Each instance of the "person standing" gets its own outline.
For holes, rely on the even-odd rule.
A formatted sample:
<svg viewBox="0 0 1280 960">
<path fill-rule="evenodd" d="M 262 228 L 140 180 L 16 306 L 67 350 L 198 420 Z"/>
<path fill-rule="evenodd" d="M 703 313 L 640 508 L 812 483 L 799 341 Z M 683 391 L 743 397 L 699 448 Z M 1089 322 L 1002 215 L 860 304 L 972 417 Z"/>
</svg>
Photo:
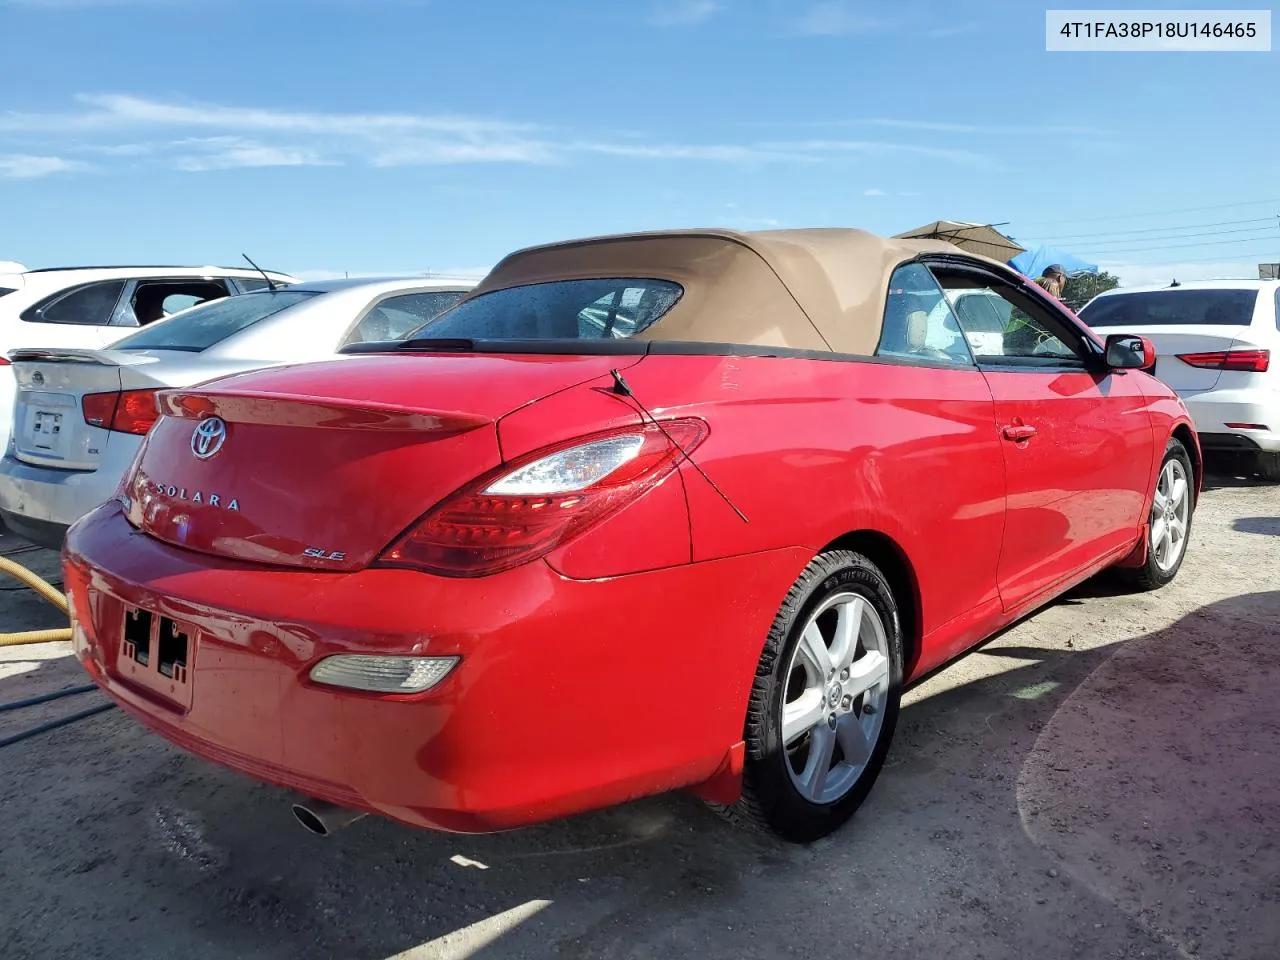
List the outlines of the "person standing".
<svg viewBox="0 0 1280 960">
<path fill-rule="evenodd" d="M 1055 298 L 1061 300 L 1065 290 L 1067 279 L 1064 269 L 1059 264 L 1050 264 L 1043 272 L 1040 278 L 1034 281 L 1038 285 Z"/>
</svg>

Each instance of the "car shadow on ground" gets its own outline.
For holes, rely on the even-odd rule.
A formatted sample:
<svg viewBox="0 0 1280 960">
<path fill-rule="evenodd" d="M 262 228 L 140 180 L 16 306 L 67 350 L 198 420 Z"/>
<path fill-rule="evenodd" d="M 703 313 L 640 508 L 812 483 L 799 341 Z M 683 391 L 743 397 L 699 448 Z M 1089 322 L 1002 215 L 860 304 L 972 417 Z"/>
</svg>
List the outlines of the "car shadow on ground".
<svg viewBox="0 0 1280 960">
<path fill-rule="evenodd" d="M 1232 529 L 1239 532 L 1272 536 L 1280 536 L 1280 517 L 1252 517 L 1248 518 L 1239 518 L 1232 521 Z"/>
<path fill-rule="evenodd" d="M 288 794 L 184 755 L 115 710 L 0 751 L 0 889 L 6 890 L 0 954 L 8 958 L 79 955 L 110 957 L 188 956 L 389 958 L 421 946 L 420 956 L 689 956 L 778 956 L 792 951 L 806 914 L 829 912 L 832 901 L 882 903 L 879 910 L 853 911 L 832 930 L 852 943 L 876 944 L 880 957 L 924 956 L 958 941 L 977 945 L 973 956 L 1026 956 L 1043 940 L 1043 930 L 1061 928 L 1062 956 L 1122 956 L 1137 936 L 1148 958 L 1174 958 L 1178 952 L 1156 922 L 1050 870 L 1056 856 L 1025 822 L 1019 775 L 1059 709 L 1123 646 L 1140 647 L 1147 658 L 1175 659 L 1188 643 L 1239 642 L 1242 634 L 1269 635 L 1280 595 L 1266 592 L 1212 604 L 1145 638 L 1078 651 L 1015 643 L 1007 632 L 980 648 L 990 670 L 968 682 L 943 671 L 909 694 L 889 761 L 868 803 L 844 831 L 808 847 L 791 847 L 728 827 L 690 795 L 673 794 L 511 833 L 472 837 L 425 833 L 370 817 L 324 840 L 308 834 L 292 820 Z M 66 659 L 31 664 L 23 691 L 84 682 L 77 665 Z M 1153 690 L 1148 671 L 1136 668 L 1126 698 L 1138 703 Z M 45 712 L 73 712 L 99 693 L 46 705 Z M 1202 750 L 1206 729 L 1186 727 L 1187 750 Z M 1213 683 L 1239 686 L 1226 656 Z M 1140 754 L 1145 731 L 1139 722 L 1125 732 Z M 1275 733 L 1262 730 L 1257 749 L 1273 750 Z M 10 680 L 0 679 L 0 702 L 13 699 Z M 1255 864 L 1275 867 L 1273 849 Z"/>
</svg>

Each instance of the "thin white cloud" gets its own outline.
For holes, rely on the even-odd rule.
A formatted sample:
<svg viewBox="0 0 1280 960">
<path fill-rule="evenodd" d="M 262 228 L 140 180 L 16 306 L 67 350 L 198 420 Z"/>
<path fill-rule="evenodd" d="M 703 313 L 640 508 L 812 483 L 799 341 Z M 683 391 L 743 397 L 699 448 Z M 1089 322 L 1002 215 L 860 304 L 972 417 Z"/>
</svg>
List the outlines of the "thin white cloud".
<svg viewBox="0 0 1280 960">
<path fill-rule="evenodd" d="M 666 0 L 655 5 L 650 21 L 654 25 L 660 27 L 677 27 L 694 26 L 704 23 L 714 17 L 724 9 L 724 4 L 718 0 Z"/>
<path fill-rule="evenodd" d="M 106 138 L 128 132 L 128 143 L 91 143 L 83 148 L 88 152 L 106 152 L 117 156 L 170 155 L 175 133 L 207 131 L 211 138 L 238 138 L 253 143 L 231 144 L 218 161 L 184 157 L 177 161 L 180 168 L 188 170 L 248 166 L 313 165 L 361 160 L 377 166 L 443 163 L 509 162 L 524 163 L 549 162 L 554 147 L 539 136 L 537 125 L 443 114 L 363 113 L 325 113 L 199 103 L 173 103 L 142 97 L 114 94 L 79 95 L 75 100 L 86 109 L 65 113 L 0 113 L 0 130 L 13 134 L 74 135 L 78 140 Z M 138 140 L 147 130 L 171 135 L 163 140 Z M 287 137 L 288 143 L 270 142 Z"/>
<path fill-rule="evenodd" d="M 486 163 L 508 163 L 549 164 L 558 161 L 554 149 L 547 143 L 520 140 L 498 143 L 479 143 L 451 142 L 416 139 L 377 152 L 370 159 L 371 166 L 380 167 L 421 166 L 447 164 Z"/>
<path fill-rule="evenodd" d="M 840 118 L 824 120 L 782 121 L 743 121 L 733 124 L 740 128 L 784 128 L 817 130 L 865 127 L 878 127 L 927 133 L 957 134 L 983 136 L 1005 135 L 1014 136 L 1093 136 L 1097 137 L 1109 135 L 1110 131 L 1098 127 L 1079 125 L 1002 125 L 959 123 L 954 121 L 880 117 Z"/>
<path fill-rule="evenodd" d="M 132 6 L 156 6 L 177 5 L 185 0 L 0 0 L 0 6 L 12 6 L 51 10 L 70 10 L 96 8 Z"/>
<path fill-rule="evenodd" d="M 866 15 L 867 5 L 850 3 L 839 0 L 825 0 L 809 7 L 794 24 L 794 31 L 803 36 L 850 36 L 878 32 L 891 25 L 882 18 Z"/>
<path fill-rule="evenodd" d="M 704 144 L 619 144 L 591 142 L 573 144 L 573 150 L 624 158 L 663 160 L 689 160 L 734 163 L 784 162 L 815 162 L 818 158 L 811 153 L 793 149 L 791 145 L 784 143 L 760 145 Z"/>
<path fill-rule="evenodd" d="M 185 172 L 198 172 L 242 168 L 317 166 L 338 166 L 337 161 L 326 160 L 312 150 L 267 145 L 253 140 L 234 137 L 191 138 L 174 145 L 188 150 L 174 158 L 174 167 Z"/>
<path fill-rule="evenodd" d="M 883 197 L 888 195 L 886 191 L 878 188 L 870 188 L 863 191 L 863 196 L 868 197 Z"/>
<path fill-rule="evenodd" d="M 786 144 L 770 144 L 765 146 L 778 147 L 785 146 L 794 151 L 825 154 L 856 153 L 875 155 L 912 155 L 942 160 L 961 165 L 988 168 L 994 168 L 994 161 L 986 155 L 971 150 L 906 143 L 879 141 L 828 139 L 815 139 L 790 142 Z"/>
<path fill-rule="evenodd" d="M 11 179 L 34 179 L 61 173 L 80 171 L 90 169 L 88 164 L 55 156 L 44 156 L 24 154 L 0 155 L 0 178 Z"/>
<path fill-rule="evenodd" d="M 638 130 L 635 136 L 603 136 L 494 119 L 443 114 L 381 113 L 332 113 L 204 103 L 174 102 L 122 94 L 96 94 L 77 96 L 78 111 L 0 114 L 0 129 L 11 140 L 34 138 L 44 145 L 63 137 L 67 144 L 58 152 L 113 159 L 115 163 L 135 166 L 162 165 L 190 172 L 249 167 L 313 166 L 353 164 L 380 168 L 435 165 L 518 164 L 560 164 L 595 156 L 634 161 L 687 161 L 745 165 L 766 163 L 797 165 L 840 161 L 852 155 L 913 156 L 982 169 L 996 169 L 993 159 L 977 151 L 918 142 L 830 138 L 732 142 L 668 142 Z"/>
<path fill-rule="evenodd" d="M 125 126 L 130 125 L 197 126 L 335 135 L 381 135 L 390 132 L 429 132 L 474 137 L 534 131 L 537 126 L 451 115 L 389 114 L 336 114 L 224 106 L 213 104 L 176 104 L 127 95 L 81 95 L 75 99 L 97 110 L 71 120 L 91 125 Z"/>
<path fill-rule="evenodd" d="M 1084 126 L 1054 125 L 979 125 L 940 121 L 929 121 L 887 118 L 868 118 L 843 122 L 853 124 L 863 124 L 884 127 L 934 132 L 989 135 L 999 134 L 1018 135 L 1040 135 L 1061 136 L 1099 134 L 1103 132 L 1097 128 Z"/>
</svg>

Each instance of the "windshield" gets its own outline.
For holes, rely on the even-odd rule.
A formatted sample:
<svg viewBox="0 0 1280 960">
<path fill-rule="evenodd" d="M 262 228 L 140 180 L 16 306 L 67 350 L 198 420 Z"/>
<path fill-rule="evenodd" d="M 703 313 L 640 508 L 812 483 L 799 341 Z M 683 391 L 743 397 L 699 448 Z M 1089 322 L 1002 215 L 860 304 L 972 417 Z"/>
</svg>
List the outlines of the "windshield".
<svg viewBox="0 0 1280 960">
<path fill-rule="evenodd" d="M 584 340 L 628 338 L 643 331 L 669 311 L 684 292 L 679 284 L 663 280 L 625 278 L 556 281 L 532 284 L 494 291 L 465 301 L 414 331 L 409 338 L 450 338 L 515 340 Z"/>
<path fill-rule="evenodd" d="M 182 313 L 156 323 L 111 345 L 111 349 L 126 350 L 161 349 L 200 352 L 263 320 L 318 294 L 306 291 L 286 290 L 285 291 L 248 293 L 222 299 L 188 309 Z"/>
<path fill-rule="evenodd" d="M 1173 289 L 1147 292 L 1121 293 L 1098 297 L 1079 311 L 1080 318 L 1091 327 L 1109 326 L 1214 325 L 1248 326 L 1251 322 L 1259 292 L 1249 289 Z"/>
</svg>

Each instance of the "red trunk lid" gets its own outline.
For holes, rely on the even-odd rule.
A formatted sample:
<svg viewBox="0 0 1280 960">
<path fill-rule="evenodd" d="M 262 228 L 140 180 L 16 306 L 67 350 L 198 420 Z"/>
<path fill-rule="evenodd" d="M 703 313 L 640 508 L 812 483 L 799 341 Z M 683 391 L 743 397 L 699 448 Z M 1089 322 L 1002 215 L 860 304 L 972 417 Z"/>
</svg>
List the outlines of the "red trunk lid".
<svg viewBox="0 0 1280 960">
<path fill-rule="evenodd" d="M 127 485 L 130 521 L 151 536 L 194 551 L 258 562 L 330 570 L 361 569 L 437 501 L 502 462 L 495 421 L 520 406 L 634 362 L 634 358 L 418 354 L 414 356 L 372 356 L 256 371 L 161 395 L 163 415 L 148 436 Z"/>
</svg>

